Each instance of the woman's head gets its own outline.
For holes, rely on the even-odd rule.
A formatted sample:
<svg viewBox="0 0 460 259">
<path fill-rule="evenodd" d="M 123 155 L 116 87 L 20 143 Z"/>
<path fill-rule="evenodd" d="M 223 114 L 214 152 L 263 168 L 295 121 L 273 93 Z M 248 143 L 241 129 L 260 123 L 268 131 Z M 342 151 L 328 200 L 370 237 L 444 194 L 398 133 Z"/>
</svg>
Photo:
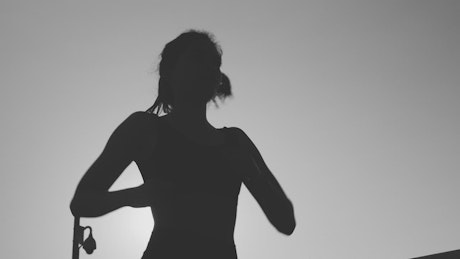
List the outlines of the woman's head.
<svg viewBox="0 0 460 259">
<path fill-rule="evenodd" d="M 222 50 L 212 34 L 204 31 L 188 30 L 177 37 L 166 45 L 161 54 L 161 60 L 158 66 L 159 77 L 158 90 L 158 95 L 154 104 L 146 111 L 153 112 L 156 108 L 158 114 L 162 109 L 166 114 L 172 111 L 176 102 L 184 102 L 207 103 L 212 100 L 217 105 L 215 98 L 223 99 L 232 95 L 230 82 L 227 76 L 220 71 Z"/>
</svg>

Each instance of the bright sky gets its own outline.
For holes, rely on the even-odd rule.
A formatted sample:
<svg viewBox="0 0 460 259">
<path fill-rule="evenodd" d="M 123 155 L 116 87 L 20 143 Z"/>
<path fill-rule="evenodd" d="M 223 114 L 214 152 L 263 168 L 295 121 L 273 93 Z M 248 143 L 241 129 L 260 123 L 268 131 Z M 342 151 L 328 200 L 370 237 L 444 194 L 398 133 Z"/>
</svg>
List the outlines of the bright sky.
<svg viewBox="0 0 460 259">
<path fill-rule="evenodd" d="M 265 160 L 294 204 L 297 226 L 292 236 L 285 236 L 272 227 L 256 202 L 245 188 L 241 188 L 235 234 L 235 241 L 239 258 L 257 258 L 326 259 L 335 258 L 368 259 L 407 258 L 460 249 L 460 207 L 457 202 L 460 192 L 460 45 L 460 2 L 456 1 L 185 1 L 10 1 L 0 2 L 0 80 L 1 162 L 4 170 L 0 177 L 2 210 L 0 216 L 2 258 L 71 258 L 73 218 L 68 207 L 78 181 L 100 153 L 111 133 L 130 113 L 149 108 L 157 96 L 157 77 L 154 71 L 161 51 L 165 44 L 189 28 L 204 29 L 214 33 L 224 50 L 222 70 L 232 79 L 234 95 L 218 108 L 211 106 L 207 117 L 215 127 L 241 127 L 257 145 Z M 99 218 L 82 219 L 82 225 L 92 225 L 98 248 L 91 257 L 81 251 L 81 258 L 141 258 L 154 224 L 149 209 L 123 208 Z M 111 188 L 120 189 L 141 184 L 139 171 L 133 162 Z"/>
</svg>

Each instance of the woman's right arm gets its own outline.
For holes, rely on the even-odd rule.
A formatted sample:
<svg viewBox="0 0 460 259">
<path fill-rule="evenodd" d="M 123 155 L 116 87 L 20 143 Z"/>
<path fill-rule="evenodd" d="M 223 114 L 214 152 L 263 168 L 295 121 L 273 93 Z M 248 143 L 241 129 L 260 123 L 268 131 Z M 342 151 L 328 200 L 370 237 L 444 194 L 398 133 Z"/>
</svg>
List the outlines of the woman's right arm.
<svg viewBox="0 0 460 259">
<path fill-rule="evenodd" d="M 291 235 L 296 227 L 296 224 L 293 205 L 286 195 L 275 177 L 267 166 L 256 146 L 242 129 L 236 128 L 238 133 L 238 140 L 249 164 L 244 170 L 243 174 L 244 176 L 243 181 L 245 185 L 261 207 L 268 219 L 274 226 L 279 231 L 287 235 Z"/>
</svg>

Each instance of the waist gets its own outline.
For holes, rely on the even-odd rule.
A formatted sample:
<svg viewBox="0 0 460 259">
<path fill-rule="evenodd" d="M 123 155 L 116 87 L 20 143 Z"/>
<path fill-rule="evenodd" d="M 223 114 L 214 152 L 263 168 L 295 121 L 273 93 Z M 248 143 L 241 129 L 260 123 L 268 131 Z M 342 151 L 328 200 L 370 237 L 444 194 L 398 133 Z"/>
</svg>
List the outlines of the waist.
<svg viewBox="0 0 460 259">
<path fill-rule="evenodd" d="M 234 247 L 235 245 L 233 237 L 233 232 L 225 232 L 215 233 L 211 234 L 211 232 L 205 230 L 201 231 L 198 227 L 189 228 L 191 227 L 178 226 L 162 224 L 156 224 L 152 231 L 152 239 L 159 238 L 166 240 L 175 240 L 175 242 L 197 243 L 202 244 L 212 244 L 216 246 L 223 247 Z"/>
<path fill-rule="evenodd" d="M 190 233 L 196 233 L 205 238 L 211 236 L 212 239 L 221 237 L 228 241 L 229 240 L 233 240 L 233 235 L 236 218 L 236 205 L 216 202 L 210 202 L 197 200 L 193 201 L 185 199 L 178 201 L 172 202 L 161 207 L 151 208 L 152 214 L 154 218 L 155 226 L 158 229 L 172 228 L 173 229 Z"/>
<path fill-rule="evenodd" d="M 210 258 L 224 258 L 235 259 L 237 258 L 236 249 L 233 238 L 229 239 L 208 236 L 190 229 L 178 228 L 167 226 L 155 225 L 153 230 L 147 247 L 144 253 L 144 258 L 155 258 L 167 255 L 171 258 L 201 258 L 205 259 Z"/>
</svg>

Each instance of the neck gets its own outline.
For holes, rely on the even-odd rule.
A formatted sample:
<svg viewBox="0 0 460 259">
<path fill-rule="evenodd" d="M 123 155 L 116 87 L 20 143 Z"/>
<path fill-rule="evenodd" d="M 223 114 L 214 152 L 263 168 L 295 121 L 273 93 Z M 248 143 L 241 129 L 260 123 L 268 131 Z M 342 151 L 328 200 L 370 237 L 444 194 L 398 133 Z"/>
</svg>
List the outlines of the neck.
<svg viewBox="0 0 460 259">
<path fill-rule="evenodd" d="M 169 115 L 170 119 L 176 123 L 180 125 L 184 125 L 189 128 L 195 128 L 199 129 L 204 128 L 208 128 L 211 126 L 207 119 L 207 105 L 205 104 L 176 103 L 175 103 L 172 111 Z"/>
</svg>

